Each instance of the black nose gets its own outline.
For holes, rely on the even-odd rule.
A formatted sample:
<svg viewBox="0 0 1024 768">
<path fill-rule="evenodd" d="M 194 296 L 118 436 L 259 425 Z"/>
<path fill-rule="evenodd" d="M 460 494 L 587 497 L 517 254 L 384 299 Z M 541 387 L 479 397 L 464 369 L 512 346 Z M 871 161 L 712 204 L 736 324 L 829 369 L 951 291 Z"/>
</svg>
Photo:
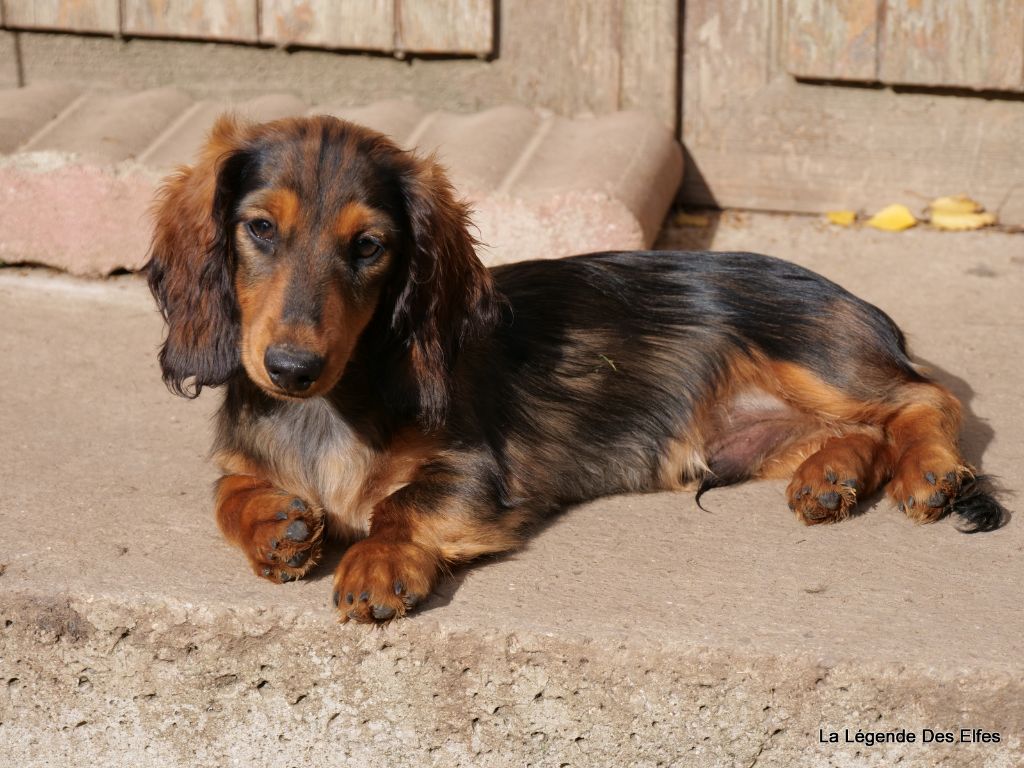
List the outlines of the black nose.
<svg viewBox="0 0 1024 768">
<path fill-rule="evenodd" d="M 325 366 L 323 357 L 308 351 L 285 346 L 275 346 L 267 349 L 264 359 L 265 368 L 272 381 L 283 390 L 290 393 L 305 392 L 317 379 Z"/>
</svg>

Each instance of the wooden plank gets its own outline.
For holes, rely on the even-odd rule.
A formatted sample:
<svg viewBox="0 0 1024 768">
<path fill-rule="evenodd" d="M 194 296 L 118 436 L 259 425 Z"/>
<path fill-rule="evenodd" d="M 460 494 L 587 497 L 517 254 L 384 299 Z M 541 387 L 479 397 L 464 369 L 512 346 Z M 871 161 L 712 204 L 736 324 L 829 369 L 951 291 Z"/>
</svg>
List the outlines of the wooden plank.
<svg viewBox="0 0 1024 768">
<path fill-rule="evenodd" d="M 741 108 L 745 112 L 744 104 L 763 90 L 778 70 L 778 60 L 773 33 L 772 4 L 761 0 L 687 0 L 684 6 L 685 17 L 684 30 L 682 135 L 686 141 L 714 141 L 720 121 L 728 118 L 727 109 Z M 693 175 L 688 163 L 684 176 L 692 183 Z"/>
<path fill-rule="evenodd" d="M 784 0 L 783 13 L 783 27 L 786 37 L 783 49 L 786 70 L 794 76 L 823 79 L 873 81 L 877 79 L 879 0 Z"/>
<path fill-rule="evenodd" d="M 1019 91 L 1024 90 L 1024 3 L 1020 0 L 985 0 L 981 2 L 923 2 L 919 0 L 888 0 L 882 34 L 881 81 L 888 83 Z"/>
<path fill-rule="evenodd" d="M 402 51 L 429 53 L 453 53 L 487 55 L 494 51 L 494 0 L 397 0 L 398 13 L 396 43 L 396 49 Z"/>
<path fill-rule="evenodd" d="M 394 50 L 395 30 L 395 0 L 261 0 L 260 29 L 260 41 L 283 45 L 297 45 L 343 49 L 389 51 Z"/>
<path fill-rule="evenodd" d="M 584 112 L 604 113 L 618 109 L 621 102 L 622 57 L 621 52 L 622 17 L 620 0 L 559 0 L 555 2 L 513 2 L 507 0 L 501 4 L 503 34 L 500 43 L 501 55 L 494 63 L 494 68 L 514 82 L 513 100 L 553 109 L 565 114 Z"/>
<path fill-rule="evenodd" d="M 202 0 L 123 0 L 124 16 L 121 31 L 129 35 L 209 39 L 248 42 L 258 42 L 257 15 L 257 0 L 222 0 L 212 3 Z"/>
<path fill-rule="evenodd" d="M 651 112 L 674 131 L 678 130 L 678 105 L 680 61 L 681 52 L 679 6 L 678 0 L 624 0 L 622 5 L 621 64 L 621 88 L 620 107 L 624 109 L 641 109 Z"/>
<path fill-rule="evenodd" d="M 5 12 L 4 24 L 10 28 L 55 30 L 117 34 L 118 30 L 119 18 L 118 0 L 3 0 Z"/>
</svg>

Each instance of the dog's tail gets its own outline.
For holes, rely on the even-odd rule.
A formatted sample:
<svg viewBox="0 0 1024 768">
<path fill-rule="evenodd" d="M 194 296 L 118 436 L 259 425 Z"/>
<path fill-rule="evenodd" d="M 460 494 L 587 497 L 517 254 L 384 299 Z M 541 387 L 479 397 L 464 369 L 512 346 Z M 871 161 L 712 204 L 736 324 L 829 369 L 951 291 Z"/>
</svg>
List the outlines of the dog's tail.
<svg viewBox="0 0 1024 768">
<path fill-rule="evenodd" d="M 965 533 L 989 532 L 1000 528 L 1009 521 L 1011 514 L 995 497 L 996 489 L 991 477 L 984 475 L 966 477 L 957 495 L 949 505 L 947 514 L 954 514 L 960 517 L 963 522 L 958 529 Z"/>
</svg>

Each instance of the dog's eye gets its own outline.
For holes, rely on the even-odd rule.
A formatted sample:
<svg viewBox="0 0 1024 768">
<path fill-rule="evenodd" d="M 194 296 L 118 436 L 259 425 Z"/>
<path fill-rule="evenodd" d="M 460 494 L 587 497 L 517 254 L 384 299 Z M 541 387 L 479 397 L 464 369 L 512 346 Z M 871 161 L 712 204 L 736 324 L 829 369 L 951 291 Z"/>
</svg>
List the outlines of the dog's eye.
<svg viewBox="0 0 1024 768">
<path fill-rule="evenodd" d="M 358 259 L 363 260 L 369 260 L 374 259 L 380 255 L 384 250 L 383 245 L 379 240 L 372 236 L 363 234 L 355 242 L 355 252 Z"/>
<path fill-rule="evenodd" d="M 248 227 L 253 236 L 260 240 L 267 242 L 273 242 L 276 232 L 274 224 L 266 219 L 259 218 L 249 221 Z"/>
</svg>

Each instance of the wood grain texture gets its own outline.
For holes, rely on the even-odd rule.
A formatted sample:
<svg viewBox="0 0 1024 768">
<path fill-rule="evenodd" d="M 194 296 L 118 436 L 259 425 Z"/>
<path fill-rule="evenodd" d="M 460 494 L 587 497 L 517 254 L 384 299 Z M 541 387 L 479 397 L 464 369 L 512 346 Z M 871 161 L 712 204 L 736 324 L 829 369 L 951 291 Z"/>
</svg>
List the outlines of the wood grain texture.
<svg viewBox="0 0 1024 768">
<path fill-rule="evenodd" d="M 257 15 L 257 0 L 220 0 L 214 3 L 203 0 L 123 0 L 123 13 L 122 32 L 131 35 L 211 39 L 250 42 L 258 42 Z"/>
<path fill-rule="evenodd" d="M 785 35 L 783 50 L 786 70 L 792 75 L 809 78 L 874 81 L 877 75 L 879 0 L 783 0 L 783 31 Z"/>
<path fill-rule="evenodd" d="M 982 2 L 924 2 L 920 0 L 887 0 L 884 26 L 882 34 L 881 81 L 889 83 L 1019 91 L 1024 90 L 1024 2 L 1020 0 L 986 0 Z"/>
<path fill-rule="evenodd" d="M 683 137 L 688 141 L 702 144 L 714 142 L 721 122 L 731 120 L 735 116 L 749 117 L 745 103 L 764 89 L 778 70 L 772 35 L 772 4 L 753 0 L 688 0 L 685 6 L 685 47 L 683 57 Z M 688 168 L 684 184 L 694 182 Z"/>
<path fill-rule="evenodd" d="M 397 21 L 396 50 L 426 53 L 450 53 L 488 55 L 494 51 L 494 0 L 397 0 Z"/>
<path fill-rule="evenodd" d="M 502 2 L 502 28 L 508 32 L 502 36 L 500 64 L 515 68 L 514 80 L 517 100 L 523 103 L 555 108 L 566 114 L 586 111 L 600 113 L 617 110 L 620 102 L 622 72 L 621 39 L 621 0 L 559 0 L 559 2 Z"/>
<path fill-rule="evenodd" d="M 283 45 L 296 45 L 383 51 L 393 51 L 395 34 L 394 0 L 261 0 L 260 41 Z"/>
<path fill-rule="evenodd" d="M 620 109 L 642 109 L 652 113 L 673 130 L 678 129 L 678 77 L 680 66 L 681 46 L 679 38 L 680 4 L 675 0 L 623 0 L 622 7 Z"/>
<path fill-rule="evenodd" d="M 80 32 L 94 32 L 114 34 L 118 33 L 119 19 L 118 0 L 4 0 L 4 25 L 11 28 L 56 30 Z"/>
</svg>

